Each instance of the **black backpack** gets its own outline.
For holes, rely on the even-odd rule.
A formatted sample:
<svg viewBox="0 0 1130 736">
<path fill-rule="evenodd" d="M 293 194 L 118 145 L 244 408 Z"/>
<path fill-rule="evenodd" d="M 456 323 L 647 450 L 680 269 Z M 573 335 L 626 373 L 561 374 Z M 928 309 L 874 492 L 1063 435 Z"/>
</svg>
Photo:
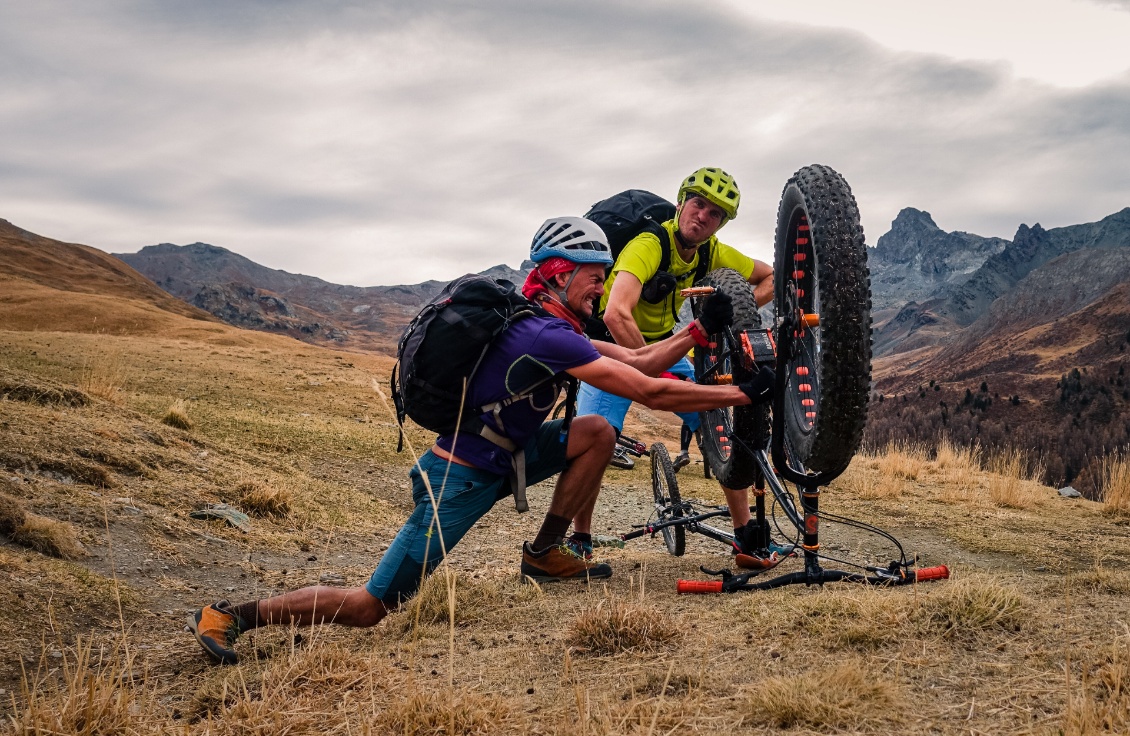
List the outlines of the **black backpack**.
<svg viewBox="0 0 1130 736">
<path fill-rule="evenodd" d="M 533 315 L 548 316 L 547 312 L 528 301 L 511 282 L 469 273 L 451 282 L 425 306 L 406 328 L 398 344 L 397 359 L 389 382 L 400 430 L 398 453 L 403 449 L 403 424 L 406 416 L 425 428 L 442 435 L 459 431 L 477 434 L 516 455 L 517 482 L 515 486 L 516 503 L 521 511 L 525 511 L 523 457 L 513 442 L 481 421 L 480 414 L 499 411 L 506 406 L 529 397 L 553 378 L 540 380 L 517 394 L 487 407 L 466 406 L 466 391 L 492 342 L 514 322 Z M 576 390 L 575 382 L 570 378 L 567 414 L 563 432 L 567 432 L 572 416 Z"/>
<path fill-rule="evenodd" d="M 599 226 L 608 239 L 613 259 L 617 258 L 630 241 L 642 232 L 650 232 L 656 235 L 662 246 L 661 260 L 655 275 L 645 283 L 641 296 L 646 301 L 657 304 L 663 302 L 676 288 L 676 280 L 669 272 L 672 246 L 668 232 L 660 224 L 674 218 L 677 210 L 675 205 L 663 198 L 646 190 L 629 189 L 594 204 L 584 216 Z M 613 341 L 601 318 L 593 317 L 586 323 L 586 333 L 593 339 Z M 699 253 L 699 260 L 694 279 L 695 284 L 707 274 L 710 261 L 709 247 L 702 247 Z M 674 301 L 672 297 L 672 310 L 674 315 Z"/>
</svg>

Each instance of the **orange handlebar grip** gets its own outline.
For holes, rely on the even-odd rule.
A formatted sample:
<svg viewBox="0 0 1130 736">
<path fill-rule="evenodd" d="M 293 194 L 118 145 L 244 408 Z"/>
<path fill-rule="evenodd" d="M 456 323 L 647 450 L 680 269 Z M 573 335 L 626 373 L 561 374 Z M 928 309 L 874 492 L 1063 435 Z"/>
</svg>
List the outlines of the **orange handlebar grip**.
<svg viewBox="0 0 1130 736">
<path fill-rule="evenodd" d="M 715 293 L 715 287 L 709 286 L 703 286 L 699 287 L 691 287 L 680 290 L 680 295 L 685 298 L 690 297 L 708 296 Z"/>
<path fill-rule="evenodd" d="M 808 327 L 818 327 L 820 324 L 820 318 L 819 314 L 804 314 L 802 318 L 803 324 Z"/>
<path fill-rule="evenodd" d="M 934 580 L 949 579 L 949 573 L 948 567 L 943 565 L 927 568 L 917 570 L 915 574 L 915 578 L 917 582 L 924 582 Z"/>
<path fill-rule="evenodd" d="M 677 580 L 677 594 L 704 594 L 721 593 L 723 585 L 721 581 Z"/>
</svg>

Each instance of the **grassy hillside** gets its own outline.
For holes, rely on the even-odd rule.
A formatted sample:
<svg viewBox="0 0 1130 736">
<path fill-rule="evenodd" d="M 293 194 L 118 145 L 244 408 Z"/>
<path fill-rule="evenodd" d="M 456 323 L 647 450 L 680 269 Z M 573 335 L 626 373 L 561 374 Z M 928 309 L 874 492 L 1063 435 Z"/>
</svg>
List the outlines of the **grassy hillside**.
<svg viewBox="0 0 1130 736">
<path fill-rule="evenodd" d="M 606 584 L 521 585 L 517 577 L 521 541 L 533 537 L 549 500 L 547 484 L 530 489 L 531 514 L 519 515 L 503 501 L 472 531 L 413 605 L 369 631 L 323 627 L 252 632 L 237 644 L 244 661 L 231 669 L 210 666 L 182 624 L 190 611 L 220 598 L 242 601 L 317 582 L 352 585 L 363 583 L 409 509 L 406 473 L 413 457 L 395 453 L 396 426 L 379 392 L 391 365 L 386 357 L 335 352 L 166 311 L 131 293 L 101 296 L 106 321 L 128 313 L 138 318 L 93 330 L 85 294 L 22 279 L 25 301 L 0 300 L 0 534 L 0 699 L 5 733 L 569 733 L 1089 733 L 1130 729 L 1130 632 L 1127 617 L 1130 518 L 1090 501 L 1063 499 L 1004 464 L 986 471 L 972 457 L 950 448 L 932 460 L 910 451 L 863 456 L 825 493 L 822 509 L 872 522 L 893 532 L 924 565 L 949 564 L 952 580 L 886 591 L 834 585 L 725 596 L 675 596 L 674 581 L 731 564 L 724 547 L 692 534 L 684 558 L 667 556 L 661 541 L 644 538 L 604 553 L 616 572 Z M 597 532 L 623 532 L 650 515 L 650 473 L 643 467 L 608 473 L 596 515 Z M 879 538 L 828 521 L 821 532 L 829 556 L 886 562 L 895 551 Z M 672 417 L 634 412 L 628 429 L 650 441 L 678 436 Z M 248 531 L 188 514 L 220 501 L 250 513 Z M 684 496 L 721 503 L 721 492 L 692 465 L 678 476 Z M 417 452 L 431 440 L 423 431 L 408 436 Z M 455 588 L 454 624 L 449 626 L 448 585 Z M 52 319 L 25 320 L 35 307 Z"/>
</svg>

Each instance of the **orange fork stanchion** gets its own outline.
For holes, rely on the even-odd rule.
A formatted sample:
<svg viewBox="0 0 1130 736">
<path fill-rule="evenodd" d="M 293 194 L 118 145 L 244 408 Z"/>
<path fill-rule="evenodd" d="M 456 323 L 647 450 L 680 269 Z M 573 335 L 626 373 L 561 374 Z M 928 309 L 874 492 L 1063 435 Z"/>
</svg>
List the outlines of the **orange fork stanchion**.
<svg viewBox="0 0 1130 736">
<path fill-rule="evenodd" d="M 802 511 L 804 519 L 804 530 L 802 547 L 805 560 L 805 572 L 813 584 L 818 584 L 822 582 L 820 576 L 823 571 L 819 563 L 819 487 L 800 487 L 800 496 Z"/>
</svg>

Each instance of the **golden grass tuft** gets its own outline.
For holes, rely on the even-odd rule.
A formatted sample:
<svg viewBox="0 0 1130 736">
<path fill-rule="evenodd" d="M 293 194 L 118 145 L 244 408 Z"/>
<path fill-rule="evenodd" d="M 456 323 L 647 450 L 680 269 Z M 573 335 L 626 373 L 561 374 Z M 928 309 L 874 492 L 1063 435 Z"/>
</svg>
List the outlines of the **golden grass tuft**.
<svg viewBox="0 0 1130 736">
<path fill-rule="evenodd" d="M 1130 452 L 1123 452 L 1109 455 L 1104 459 L 1102 475 L 1103 481 L 1103 510 L 1105 514 L 1120 516 L 1130 515 Z"/>
<path fill-rule="evenodd" d="M 887 591 L 864 587 L 856 589 L 833 589 L 821 590 L 817 594 L 790 599 L 784 604 L 791 613 L 779 633 L 783 636 L 788 635 L 788 629 L 798 625 L 831 647 L 867 650 L 878 648 L 897 640 L 905 626 L 906 611 L 900 599 L 892 598 Z"/>
<path fill-rule="evenodd" d="M 1010 449 L 992 456 L 988 459 L 988 483 L 989 497 L 993 504 L 1003 507 L 1025 509 L 1033 507 L 1046 496 L 1044 489 L 1034 480 L 1044 473 L 1040 465 L 1029 460 L 1025 453 L 1016 449 Z"/>
<path fill-rule="evenodd" d="M 172 427 L 184 430 L 190 430 L 194 426 L 187 413 L 187 402 L 182 399 L 176 399 L 168 409 L 160 422 Z"/>
<path fill-rule="evenodd" d="M 10 535 L 14 542 L 44 554 L 59 558 L 72 560 L 86 557 L 88 553 L 79 540 L 73 526 L 68 523 L 28 513 L 23 523 Z"/>
<path fill-rule="evenodd" d="M 71 736 L 108 736 L 112 734 L 132 734 L 156 731 L 159 708 L 152 688 L 143 682 L 134 681 L 134 657 L 120 645 L 108 651 L 105 647 L 95 650 L 91 640 L 79 638 L 73 648 L 63 651 L 58 668 L 32 682 L 25 677 L 22 685 L 24 706 L 10 717 L 10 725 L 16 734 L 67 734 Z M 47 671 L 47 664 L 41 664 L 40 671 Z"/>
<path fill-rule="evenodd" d="M 447 734 L 453 736 L 474 736 L 516 731 L 516 718 L 501 696 L 463 688 L 451 690 L 445 688 L 441 690 L 413 690 L 381 711 L 378 717 L 384 733 L 421 734 Z"/>
<path fill-rule="evenodd" d="M 5 494 L 0 494 L 0 533 L 10 535 L 26 523 L 27 513 L 22 503 L 18 500 Z"/>
<path fill-rule="evenodd" d="M 947 636 L 995 631 L 1017 632 L 1022 629 L 1033 608 L 1032 602 L 1016 587 L 987 576 L 972 576 L 953 581 L 930 591 L 923 601 L 920 616 L 928 629 Z"/>
<path fill-rule="evenodd" d="M 493 612 L 510 603 L 517 602 L 527 602 L 541 594 L 535 586 L 504 583 L 495 579 L 478 580 L 443 567 L 425 581 L 417 594 L 395 614 L 387 618 L 385 625 L 390 631 L 402 635 L 411 631 L 417 626 L 446 626 L 451 622 L 449 586 L 453 586 L 455 595 L 454 623 L 458 627 L 464 627 L 483 620 Z"/>
<path fill-rule="evenodd" d="M 676 642 L 681 633 L 678 622 L 662 610 L 639 602 L 617 598 L 609 599 L 602 599 L 594 606 L 587 607 L 575 616 L 570 624 L 567 636 L 568 644 L 580 651 L 596 655 L 609 655 L 630 651 L 653 651 Z"/>
<path fill-rule="evenodd" d="M 870 730 L 899 723 L 904 706 L 902 693 L 883 674 L 868 672 L 863 663 L 850 661 L 832 668 L 793 675 L 770 677 L 762 680 L 747 694 L 742 712 L 747 723 L 773 728 L 803 728 L 821 731 Z"/>
<path fill-rule="evenodd" d="M 897 486 L 878 483 L 874 472 L 866 467 L 868 463 L 866 459 L 857 457 L 836 482 L 840 489 L 853 497 L 863 499 L 871 499 L 883 497 L 883 493 L 889 493 L 893 488 L 896 492 L 892 495 L 897 496 Z"/>
<path fill-rule="evenodd" d="M 940 440 L 936 449 L 935 462 L 938 469 L 956 471 L 962 473 L 975 472 L 981 469 L 981 449 L 978 445 L 968 446 L 959 446 L 955 444 L 947 437 L 943 436 Z"/>
<path fill-rule="evenodd" d="M 248 481 L 237 486 L 236 491 L 240 496 L 238 504 L 249 515 L 261 517 L 286 517 L 291 511 L 293 496 L 288 489 L 270 486 L 254 481 Z"/>
<path fill-rule="evenodd" d="M 864 458 L 866 465 L 878 471 L 878 478 L 874 479 L 856 477 L 845 479 L 849 487 L 865 499 L 895 499 L 903 493 L 906 480 L 918 480 L 931 464 L 926 450 L 921 445 L 902 442 L 892 442 L 884 449 L 875 454 L 869 454 Z"/>
<path fill-rule="evenodd" d="M 109 356 L 102 354 L 84 362 L 81 372 L 78 388 L 88 396 L 94 396 L 117 404 L 121 398 L 121 394 L 126 382 L 126 370 L 121 355 Z"/>
<path fill-rule="evenodd" d="M 338 724 L 327 720 L 326 703 L 334 700 L 342 692 L 358 690 L 366 683 L 391 676 L 385 663 L 334 642 L 315 641 L 301 648 L 295 648 L 294 643 L 298 628 L 292 627 L 278 638 L 281 645 L 273 648 L 269 645 L 259 648 L 260 659 L 243 662 L 239 668 L 214 668 L 196 678 L 188 712 L 193 720 L 211 718 L 214 725 L 213 733 L 331 733 Z M 312 632 L 315 639 L 319 637 L 319 629 L 301 629 Z"/>
<path fill-rule="evenodd" d="M 1060 732 L 1068 734 L 1130 733 L 1130 634 L 1114 637 L 1107 652 L 1093 668 L 1085 668 L 1081 685 L 1078 691 L 1069 693 L 1063 727 Z"/>
<path fill-rule="evenodd" d="M 1073 575 L 1070 579 L 1092 593 L 1105 593 L 1119 595 L 1130 593 L 1130 580 L 1123 570 L 1104 567 L 1101 560 L 1096 562 L 1094 568 Z"/>
<path fill-rule="evenodd" d="M 878 468 L 882 477 L 892 479 L 900 479 L 916 481 L 924 473 L 929 463 L 928 452 L 923 446 L 899 441 L 891 443 L 878 458 Z"/>
</svg>

